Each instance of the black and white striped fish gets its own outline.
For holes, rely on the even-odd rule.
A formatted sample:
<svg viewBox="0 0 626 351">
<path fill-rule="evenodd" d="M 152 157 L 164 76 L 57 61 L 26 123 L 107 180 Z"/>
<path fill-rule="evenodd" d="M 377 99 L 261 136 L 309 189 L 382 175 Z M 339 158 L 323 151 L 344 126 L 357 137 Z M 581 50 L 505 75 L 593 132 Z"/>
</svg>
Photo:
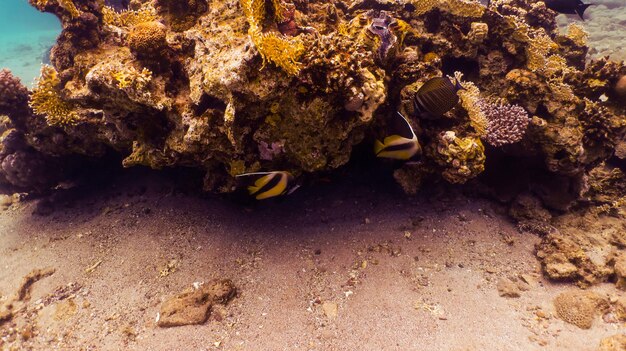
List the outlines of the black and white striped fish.
<svg viewBox="0 0 626 351">
<path fill-rule="evenodd" d="M 413 98 L 413 104 L 417 115 L 421 117 L 432 118 L 440 117 L 457 105 L 459 101 L 459 97 L 456 93 L 463 88 L 457 79 L 454 84 L 448 77 L 436 77 L 429 80 L 420 87 Z"/>
<path fill-rule="evenodd" d="M 262 200 L 284 195 L 289 195 L 299 188 L 299 185 L 295 183 L 294 178 L 289 172 L 283 171 L 275 171 L 271 172 L 259 172 L 242 174 L 236 176 L 239 181 L 243 183 L 247 188 L 249 195 L 258 200 Z"/>
<path fill-rule="evenodd" d="M 386 136 L 382 142 L 378 140 L 375 141 L 374 150 L 377 157 L 387 158 L 401 160 L 405 161 L 414 158 L 421 150 L 418 140 L 408 120 L 398 112 L 393 115 L 392 119 L 388 124 L 388 136 Z"/>
</svg>

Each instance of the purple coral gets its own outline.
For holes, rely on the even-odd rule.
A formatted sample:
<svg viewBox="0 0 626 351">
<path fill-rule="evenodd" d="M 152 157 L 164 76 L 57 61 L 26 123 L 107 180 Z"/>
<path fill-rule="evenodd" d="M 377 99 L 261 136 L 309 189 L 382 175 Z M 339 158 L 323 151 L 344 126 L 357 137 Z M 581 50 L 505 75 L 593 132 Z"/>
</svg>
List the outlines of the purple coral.
<svg viewBox="0 0 626 351">
<path fill-rule="evenodd" d="M 512 105 L 504 103 L 497 103 L 481 102 L 481 108 L 487 120 L 486 136 L 483 138 L 486 142 L 495 147 L 515 143 L 521 140 L 525 134 L 530 120 L 529 116 L 525 109 L 518 105 Z"/>
<path fill-rule="evenodd" d="M 2 69 L 0 72 L 0 115 L 8 115 L 13 118 L 15 114 L 23 113 L 24 111 L 28 111 L 28 89 L 23 85 L 19 79 L 12 74 L 10 70 L 6 69 Z"/>
<path fill-rule="evenodd" d="M 274 157 L 284 152 L 284 141 L 273 142 L 270 144 L 264 141 L 260 141 L 258 145 L 261 160 L 273 160 Z"/>
</svg>

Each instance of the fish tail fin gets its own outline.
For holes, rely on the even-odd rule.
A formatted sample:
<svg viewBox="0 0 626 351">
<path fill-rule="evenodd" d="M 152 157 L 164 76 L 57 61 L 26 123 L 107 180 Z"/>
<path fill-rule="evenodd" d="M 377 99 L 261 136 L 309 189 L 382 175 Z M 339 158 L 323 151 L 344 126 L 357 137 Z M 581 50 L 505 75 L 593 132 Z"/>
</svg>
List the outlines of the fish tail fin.
<svg viewBox="0 0 626 351">
<path fill-rule="evenodd" d="M 375 140 L 374 145 L 374 151 L 377 156 L 385 147 L 384 144 L 379 141 L 380 140 Z"/>
<path fill-rule="evenodd" d="M 466 90 L 461 84 L 460 80 L 457 77 L 455 80 L 455 88 L 457 91 L 462 90 Z"/>
<path fill-rule="evenodd" d="M 247 189 L 250 195 L 254 195 L 255 193 L 259 191 L 259 187 L 253 186 L 248 186 Z"/>
<path fill-rule="evenodd" d="M 586 9 L 590 6 L 595 5 L 593 4 L 582 4 L 576 8 L 575 11 L 584 22 L 584 18 L 583 15 Z"/>
</svg>

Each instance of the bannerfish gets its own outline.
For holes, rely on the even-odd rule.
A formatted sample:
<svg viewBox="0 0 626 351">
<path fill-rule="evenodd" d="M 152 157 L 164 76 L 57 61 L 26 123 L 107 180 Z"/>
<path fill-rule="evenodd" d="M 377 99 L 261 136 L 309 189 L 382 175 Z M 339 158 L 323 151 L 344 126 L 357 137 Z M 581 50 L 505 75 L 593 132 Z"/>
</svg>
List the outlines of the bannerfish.
<svg viewBox="0 0 626 351">
<path fill-rule="evenodd" d="M 448 77 L 436 77 L 429 80 L 420 87 L 414 96 L 413 100 L 413 104 L 417 115 L 424 117 L 436 118 L 443 115 L 457 105 L 459 101 L 458 91 L 464 89 L 457 79 L 454 84 Z"/>
<path fill-rule="evenodd" d="M 593 4 L 585 4 L 580 0 L 544 0 L 547 7 L 552 10 L 564 14 L 578 14 L 581 19 L 584 20 L 583 14 L 586 9 Z"/>
<path fill-rule="evenodd" d="M 389 136 L 386 136 L 382 142 L 378 140 L 375 141 L 374 150 L 377 157 L 401 160 L 409 160 L 418 154 L 421 150 L 417 137 L 407 119 L 398 111 L 392 118 L 389 124 Z"/>
<path fill-rule="evenodd" d="M 284 195 L 288 195 L 294 192 L 300 186 L 294 182 L 294 177 L 289 172 L 283 171 L 275 171 L 271 172 L 258 172 L 242 174 L 236 176 L 236 178 L 246 184 L 249 195 L 258 200 L 262 200 Z"/>
</svg>

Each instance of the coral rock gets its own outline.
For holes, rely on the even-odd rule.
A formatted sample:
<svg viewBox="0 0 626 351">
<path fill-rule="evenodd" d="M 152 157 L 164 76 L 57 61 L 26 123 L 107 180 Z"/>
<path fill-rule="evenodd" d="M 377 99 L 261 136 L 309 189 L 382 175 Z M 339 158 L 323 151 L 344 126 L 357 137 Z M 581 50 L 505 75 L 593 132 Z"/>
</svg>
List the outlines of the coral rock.
<svg viewBox="0 0 626 351">
<path fill-rule="evenodd" d="M 15 119 L 28 112 L 28 90 L 17 77 L 13 76 L 11 72 L 5 68 L 0 71 L 0 115 L 8 115 Z"/>
<path fill-rule="evenodd" d="M 601 314 L 602 310 L 608 307 L 607 301 L 603 299 L 600 295 L 587 291 L 575 290 L 571 290 L 560 294 L 554 299 L 554 306 L 558 317 L 567 323 L 575 325 L 582 329 L 590 329 L 595 318 Z"/>
<path fill-rule="evenodd" d="M 626 75 L 623 75 L 617 82 L 615 86 L 615 92 L 620 99 L 621 99 L 624 104 L 626 104 Z"/>
<path fill-rule="evenodd" d="M 621 351 L 626 350 L 626 334 L 619 334 L 609 337 L 605 338 L 601 340 L 600 345 L 597 351 Z"/>
<path fill-rule="evenodd" d="M 175 296 L 167 300 L 162 304 L 157 322 L 157 325 L 161 327 L 171 327 L 204 323 L 208 318 L 211 307 L 215 304 L 226 304 L 235 296 L 236 291 L 232 283 L 227 279 L 222 281 L 215 281 L 204 284 L 198 288 L 190 288 Z"/>
<path fill-rule="evenodd" d="M 622 254 L 616 258 L 614 266 L 616 278 L 617 279 L 616 284 L 617 287 L 623 290 L 626 290 L 626 254 Z"/>
</svg>

